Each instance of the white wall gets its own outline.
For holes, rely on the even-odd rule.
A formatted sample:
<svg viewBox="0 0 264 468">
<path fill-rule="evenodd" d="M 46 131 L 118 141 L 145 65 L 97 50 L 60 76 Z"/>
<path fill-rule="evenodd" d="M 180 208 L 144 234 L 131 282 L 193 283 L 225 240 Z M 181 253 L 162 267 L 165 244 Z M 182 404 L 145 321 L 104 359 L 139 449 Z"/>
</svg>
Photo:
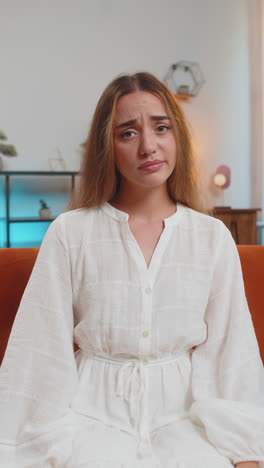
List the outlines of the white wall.
<svg viewBox="0 0 264 468">
<path fill-rule="evenodd" d="M 163 78 L 171 64 L 183 59 L 199 62 L 205 76 L 206 82 L 199 95 L 183 105 L 193 131 L 197 155 L 208 185 L 212 174 L 219 164 L 228 164 L 232 171 L 232 184 L 225 194 L 225 202 L 235 207 L 250 207 L 250 111 L 247 0 L 113 0 L 0 0 L 0 118 L 0 127 L 8 134 L 10 142 L 15 144 L 19 152 L 19 158 L 5 158 L 5 168 L 12 170 L 49 170 L 48 157 L 56 157 L 56 148 L 60 149 L 69 169 L 78 169 L 80 157 L 79 144 L 85 139 L 89 121 L 102 90 L 111 79 L 119 73 L 147 70 Z M 219 201 L 211 195 L 211 205 Z"/>
</svg>

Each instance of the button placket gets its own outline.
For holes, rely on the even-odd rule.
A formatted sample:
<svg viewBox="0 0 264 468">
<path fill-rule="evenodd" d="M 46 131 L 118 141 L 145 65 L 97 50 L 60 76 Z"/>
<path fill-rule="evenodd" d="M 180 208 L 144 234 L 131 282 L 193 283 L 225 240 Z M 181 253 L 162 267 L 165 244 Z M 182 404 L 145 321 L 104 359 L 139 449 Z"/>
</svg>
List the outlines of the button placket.
<svg viewBox="0 0 264 468">
<path fill-rule="evenodd" d="M 145 283 L 142 288 L 142 314 L 141 325 L 140 348 L 140 353 L 144 358 L 145 362 L 151 350 L 151 337 L 152 315 L 152 289 L 149 284 Z"/>
</svg>

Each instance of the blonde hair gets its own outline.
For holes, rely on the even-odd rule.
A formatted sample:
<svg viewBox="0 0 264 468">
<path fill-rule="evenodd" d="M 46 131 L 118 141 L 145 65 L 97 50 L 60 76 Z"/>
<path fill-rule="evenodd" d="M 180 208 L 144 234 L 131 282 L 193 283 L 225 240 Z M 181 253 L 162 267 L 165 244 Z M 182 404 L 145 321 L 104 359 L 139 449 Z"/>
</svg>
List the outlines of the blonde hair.
<svg viewBox="0 0 264 468">
<path fill-rule="evenodd" d="M 168 193 L 171 199 L 176 202 L 178 201 L 197 211 L 206 212 L 197 175 L 189 130 L 182 111 L 171 91 L 159 80 L 151 74 L 144 72 L 119 76 L 108 85 L 98 102 L 92 121 L 88 137 L 85 143 L 80 173 L 80 179 L 77 190 L 73 194 L 69 204 L 69 209 L 97 206 L 107 201 L 111 201 L 118 193 L 121 177 L 115 165 L 113 145 L 113 123 L 117 101 L 121 96 L 138 91 L 146 91 L 155 95 L 160 99 L 170 118 L 173 133 L 175 137 L 177 151 L 176 166 L 167 181 Z"/>
</svg>

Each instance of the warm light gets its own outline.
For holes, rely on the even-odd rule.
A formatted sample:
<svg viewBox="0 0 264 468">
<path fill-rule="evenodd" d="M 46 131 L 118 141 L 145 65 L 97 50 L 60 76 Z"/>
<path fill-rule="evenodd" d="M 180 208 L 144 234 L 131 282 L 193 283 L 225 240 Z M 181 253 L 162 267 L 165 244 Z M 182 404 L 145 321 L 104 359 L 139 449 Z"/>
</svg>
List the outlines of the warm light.
<svg viewBox="0 0 264 468">
<path fill-rule="evenodd" d="M 218 185 L 216 186 L 221 187 L 225 185 L 227 180 L 226 176 L 223 174 L 219 174 L 219 173 L 214 176 L 214 181 L 215 185 Z"/>
</svg>

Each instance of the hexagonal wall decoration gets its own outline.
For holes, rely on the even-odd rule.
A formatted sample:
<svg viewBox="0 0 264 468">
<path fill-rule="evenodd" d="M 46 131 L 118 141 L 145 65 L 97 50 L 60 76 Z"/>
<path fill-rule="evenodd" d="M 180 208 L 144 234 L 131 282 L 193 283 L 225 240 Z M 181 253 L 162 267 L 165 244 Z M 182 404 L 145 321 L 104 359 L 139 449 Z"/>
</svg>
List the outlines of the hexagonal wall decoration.
<svg viewBox="0 0 264 468">
<path fill-rule="evenodd" d="M 181 95 L 192 96 L 196 96 L 200 90 L 205 81 L 202 71 L 198 63 L 183 60 L 171 65 L 164 79 L 165 82 L 170 89 L 176 94 Z"/>
</svg>

